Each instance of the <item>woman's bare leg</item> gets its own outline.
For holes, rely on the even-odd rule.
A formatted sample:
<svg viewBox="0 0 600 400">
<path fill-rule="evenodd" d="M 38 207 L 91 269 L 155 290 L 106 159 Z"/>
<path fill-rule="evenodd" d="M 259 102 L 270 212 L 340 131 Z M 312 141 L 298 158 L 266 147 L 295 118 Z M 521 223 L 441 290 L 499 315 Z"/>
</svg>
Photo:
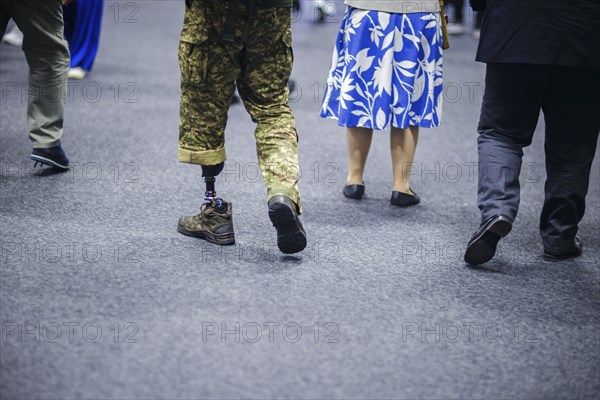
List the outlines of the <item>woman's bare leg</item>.
<svg viewBox="0 0 600 400">
<path fill-rule="evenodd" d="M 391 154 L 392 158 L 394 183 L 393 190 L 408 194 L 412 194 L 409 189 L 410 187 L 410 175 L 417 145 L 419 132 L 419 128 L 411 125 L 409 128 L 403 129 L 391 127 L 390 144 Z"/>
<path fill-rule="evenodd" d="M 363 174 L 372 139 L 372 129 L 364 128 L 347 128 L 346 132 L 348 152 L 348 171 L 347 184 L 350 185 L 363 183 Z"/>
</svg>

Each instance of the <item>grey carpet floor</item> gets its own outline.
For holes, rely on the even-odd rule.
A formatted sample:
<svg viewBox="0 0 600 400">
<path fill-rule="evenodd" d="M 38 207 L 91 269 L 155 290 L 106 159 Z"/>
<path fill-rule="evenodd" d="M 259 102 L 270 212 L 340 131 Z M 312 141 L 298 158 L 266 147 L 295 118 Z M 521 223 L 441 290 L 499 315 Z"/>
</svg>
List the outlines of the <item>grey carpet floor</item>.
<svg viewBox="0 0 600 400">
<path fill-rule="evenodd" d="M 227 131 L 228 169 L 217 181 L 219 194 L 233 202 L 237 245 L 223 248 L 177 234 L 174 227 L 180 215 L 198 211 L 204 190 L 199 167 L 177 163 L 179 74 L 176 54 L 183 13 L 182 1 L 106 2 L 100 50 L 94 70 L 86 80 L 71 84 L 63 144 L 74 166 L 69 173 L 53 175 L 33 169 L 27 135 L 24 96 L 28 70 L 21 50 L 0 45 L 1 101 L 0 303 L 1 307 L 0 395 L 1 399 L 42 399 L 405 398 L 598 398 L 600 390 L 600 287 L 599 254 L 600 198 L 598 157 L 593 169 L 586 215 L 579 228 L 586 247 L 582 258 L 564 263 L 544 263 L 538 229 L 544 187 L 543 118 L 526 156 L 522 176 L 522 204 L 512 233 L 501 243 L 497 257 L 483 268 L 467 267 L 461 259 L 465 245 L 478 223 L 476 200 L 476 127 L 483 88 L 484 66 L 474 62 L 476 41 L 468 35 L 452 39 L 452 48 L 445 52 L 445 98 L 443 127 L 422 131 L 412 184 L 423 202 L 412 209 L 392 209 L 389 204 L 392 183 L 388 133 L 377 134 L 367 163 L 365 201 L 351 202 L 340 195 L 346 172 L 344 131 L 333 121 L 319 120 L 318 110 L 341 13 L 317 26 L 308 4 L 294 24 L 295 65 L 293 75 L 300 89 L 292 101 L 300 138 L 301 190 L 309 247 L 297 256 L 283 256 L 275 246 L 275 232 L 268 220 L 264 184 L 258 176 L 252 123 L 241 105 L 231 107 Z"/>
</svg>

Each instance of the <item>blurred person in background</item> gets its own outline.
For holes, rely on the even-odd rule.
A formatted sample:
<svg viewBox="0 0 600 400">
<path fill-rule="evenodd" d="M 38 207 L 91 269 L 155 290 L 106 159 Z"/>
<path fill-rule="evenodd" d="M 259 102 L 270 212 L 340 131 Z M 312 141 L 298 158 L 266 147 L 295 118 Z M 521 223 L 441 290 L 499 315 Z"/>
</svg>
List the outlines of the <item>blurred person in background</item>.
<svg viewBox="0 0 600 400">
<path fill-rule="evenodd" d="M 453 20 L 448 23 L 448 34 L 453 35 L 461 35 L 465 33 L 464 18 L 464 0 L 445 0 L 444 3 L 447 6 L 451 6 L 453 9 Z"/>
<path fill-rule="evenodd" d="M 29 135 L 33 148 L 30 158 L 39 163 L 63 170 L 69 169 L 69 161 L 62 148 L 60 141 L 63 133 L 64 107 L 66 96 L 66 82 L 69 65 L 69 49 L 63 33 L 63 5 L 69 4 L 72 0 L 0 0 L 0 36 L 4 33 L 11 18 L 23 33 L 23 49 L 29 69 L 27 104 L 27 122 Z"/>
<path fill-rule="evenodd" d="M 316 12 L 316 22 L 325 22 L 326 18 L 334 14 L 338 7 L 332 1 L 318 0 L 314 0 L 311 9 Z"/>
<path fill-rule="evenodd" d="M 596 0 L 552 0 L 538 1 L 506 0 L 500 1 L 471 0 L 471 5 L 476 12 L 485 9 L 476 60 L 486 63 L 485 87 L 478 127 L 478 185 L 477 202 L 481 213 L 480 226 L 470 239 L 464 257 L 466 264 L 478 265 L 490 261 L 495 255 L 498 242 L 510 232 L 518 211 L 520 200 L 520 186 L 519 179 L 524 148 L 531 144 L 541 110 L 545 116 L 545 161 L 546 167 L 545 198 L 539 221 L 539 227 L 543 245 L 543 258 L 548 261 L 559 261 L 577 257 L 582 254 L 583 241 L 578 234 L 578 225 L 584 215 L 591 168 L 595 154 L 600 130 L 600 119 L 597 115 L 600 107 L 600 3 Z"/>
<path fill-rule="evenodd" d="M 346 198 L 360 200 L 366 191 L 363 176 L 374 130 L 382 131 L 390 128 L 390 146 L 393 168 L 393 189 L 390 201 L 391 206 L 405 207 L 419 204 L 421 198 L 411 189 L 409 179 L 417 145 L 420 127 L 429 128 L 439 126 L 442 112 L 442 48 L 443 40 L 439 0 L 422 0 L 417 8 L 414 1 L 360 0 L 346 0 L 347 8 L 335 45 L 320 116 L 338 120 L 338 125 L 346 128 L 346 138 L 348 154 L 348 177 L 342 192 Z"/>
<path fill-rule="evenodd" d="M 65 38 L 68 40 L 71 59 L 70 69 L 67 76 L 72 79 L 84 79 L 87 74 L 91 71 L 99 46 L 99 42 L 104 1 L 100 0 L 78 0 L 64 8 L 65 31 Z"/>
<path fill-rule="evenodd" d="M 475 21 L 472 34 L 475 39 L 479 40 L 480 36 L 481 27 L 483 19 L 484 13 L 483 11 L 477 11 L 476 14 Z"/>
<path fill-rule="evenodd" d="M 330 1 L 322 0 L 311 0 L 310 10 L 314 11 L 316 16 L 315 21 L 318 22 L 324 22 L 327 17 L 333 15 L 337 9 L 337 7 L 334 0 L 328 0 Z M 301 0 L 293 0 L 293 10 L 296 12 L 301 12 Z M 310 0 L 303 0 L 308 1 Z"/>
</svg>

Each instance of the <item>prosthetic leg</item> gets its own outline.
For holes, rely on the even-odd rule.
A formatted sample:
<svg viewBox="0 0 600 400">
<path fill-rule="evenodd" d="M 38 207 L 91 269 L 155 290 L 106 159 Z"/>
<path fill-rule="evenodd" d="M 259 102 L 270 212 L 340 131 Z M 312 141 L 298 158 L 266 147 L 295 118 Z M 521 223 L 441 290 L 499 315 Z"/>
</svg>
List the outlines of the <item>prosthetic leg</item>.
<svg viewBox="0 0 600 400">
<path fill-rule="evenodd" d="M 177 231 L 185 235 L 200 238 L 212 243 L 222 245 L 229 245 L 235 243 L 235 239 L 232 218 L 232 208 L 231 204 L 218 197 L 215 188 L 215 178 L 223 169 L 224 163 L 210 166 L 202 166 L 203 172 L 202 176 L 206 185 L 205 198 L 207 202 L 203 204 L 199 213 L 195 215 L 181 217 L 178 223 Z"/>
<path fill-rule="evenodd" d="M 206 166 L 202 164 L 202 174 L 206 187 L 205 196 L 205 200 L 214 203 L 216 209 L 221 210 L 224 204 L 223 200 L 217 196 L 215 185 L 216 180 L 215 177 L 219 175 L 222 171 L 224 167 L 224 162 L 216 165 Z"/>
</svg>

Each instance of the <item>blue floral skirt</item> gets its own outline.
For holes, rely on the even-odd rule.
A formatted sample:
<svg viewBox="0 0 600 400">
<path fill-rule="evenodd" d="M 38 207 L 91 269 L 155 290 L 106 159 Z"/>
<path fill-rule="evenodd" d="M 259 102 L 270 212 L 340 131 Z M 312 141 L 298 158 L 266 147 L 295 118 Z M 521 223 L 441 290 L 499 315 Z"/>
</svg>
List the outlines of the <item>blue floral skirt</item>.
<svg viewBox="0 0 600 400">
<path fill-rule="evenodd" d="M 439 126 L 442 112 L 442 33 L 439 13 L 418 13 L 398 14 L 364 10 L 348 7 L 337 38 L 320 115 L 324 118 L 337 119 L 340 126 L 351 127 L 360 127 L 382 130 L 389 127 L 406 128 L 410 126 L 429 127 Z"/>
</svg>

